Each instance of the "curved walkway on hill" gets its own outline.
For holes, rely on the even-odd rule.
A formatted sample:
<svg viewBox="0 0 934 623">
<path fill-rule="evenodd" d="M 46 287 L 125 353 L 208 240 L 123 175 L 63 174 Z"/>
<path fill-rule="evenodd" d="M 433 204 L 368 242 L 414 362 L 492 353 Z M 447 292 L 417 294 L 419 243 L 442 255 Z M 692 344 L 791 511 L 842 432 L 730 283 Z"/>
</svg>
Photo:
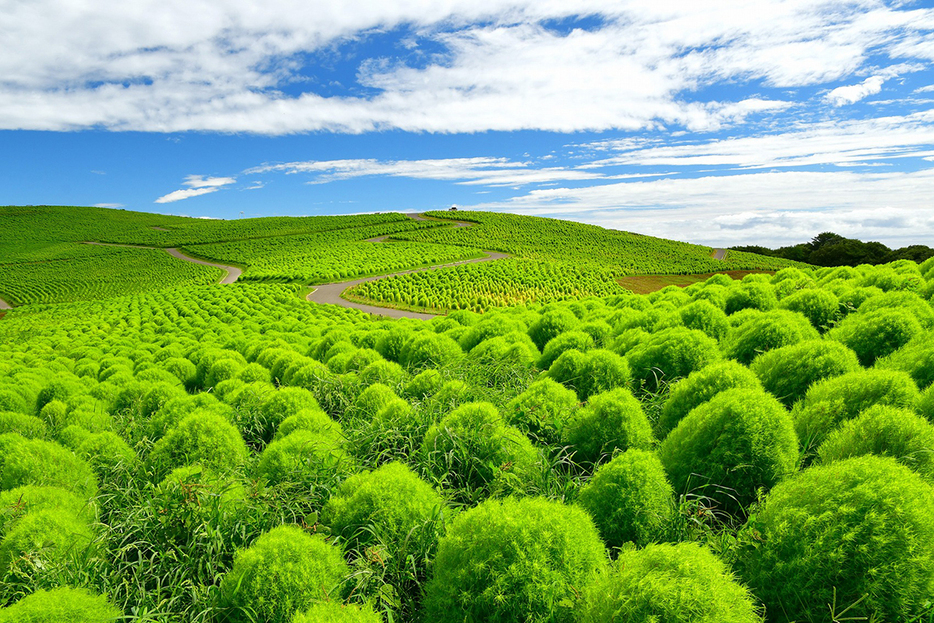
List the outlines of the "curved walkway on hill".
<svg viewBox="0 0 934 623">
<path fill-rule="evenodd" d="M 12 306 L 4 300 L 0 298 L 0 310 L 5 310 L 12 309 Z"/>
<path fill-rule="evenodd" d="M 714 249 L 714 253 L 713 258 L 715 260 L 721 260 L 721 261 L 725 259 L 727 253 L 727 249 Z"/>
<path fill-rule="evenodd" d="M 498 252 L 484 251 L 485 257 L 472 259 L 379 275 L 361 278 L 355 280 L 318 285 L 306 298 L 309 302 L 338 305 L 347 308 L 356 309 L 370 314 L 393 318 L 408 318 L 428 320 L 438 316 L 433 314 L 402 310 L 358 303 L 344 299 L 341 295 L 344 291 L 362 283 L 374 281 L 394 276 L 407 274 L 466 264 L 492 261 L 511 257 L 507 254 Z M 421 214 L 406 214 L 414 220 L 437 220 L 443 222 L 449 222 L 444 220 L 428 218 Z M 450 221 L 454 227 L 471 227 L 473 223 L 462 221 Z M 384 241 L 390 236 L 381 236 L 367 240 L 376 243 Z"/>
<path fill-rule="evenodd" d="M 202 260 L 189 256 L 183 253 L 177 248 L 165 248 L 137 245 L 111 243 L 91 242 L 85 242 L 84 244 L 99 246 L 105 246 L 131 248 L 138 249 L 163 250 L 178 259 L 223 270 L 227 274 L 217 283 L 222 284 L 231 284 L 237 281 L 242 274 L 242 269 L 232 266 L 223 265 Z"/>
</svg>

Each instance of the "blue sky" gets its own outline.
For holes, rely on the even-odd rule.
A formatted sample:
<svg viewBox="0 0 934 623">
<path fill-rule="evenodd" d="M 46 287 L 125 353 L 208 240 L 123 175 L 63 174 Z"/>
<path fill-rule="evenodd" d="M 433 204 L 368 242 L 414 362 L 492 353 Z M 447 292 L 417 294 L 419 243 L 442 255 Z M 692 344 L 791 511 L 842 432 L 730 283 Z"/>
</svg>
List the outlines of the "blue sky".
<svg viewBox="0 0 934 623">
<path fill-rule="evenodd" d="M 934 5 L 929 1 L 713 1 L 707 2 L 507 0 L 281 1 L 148 0 L 128 3 L 79 3 L 72 0 L 33 0 L 7 3 L 0 17 L 0 203 L 93 205 L 216 218 L 438 209 L 451 206 L 567 218 L 609 227 L 712 245 L 796 243 L 826 230 L 896 246 L 934 242 Z"/>
</svg>

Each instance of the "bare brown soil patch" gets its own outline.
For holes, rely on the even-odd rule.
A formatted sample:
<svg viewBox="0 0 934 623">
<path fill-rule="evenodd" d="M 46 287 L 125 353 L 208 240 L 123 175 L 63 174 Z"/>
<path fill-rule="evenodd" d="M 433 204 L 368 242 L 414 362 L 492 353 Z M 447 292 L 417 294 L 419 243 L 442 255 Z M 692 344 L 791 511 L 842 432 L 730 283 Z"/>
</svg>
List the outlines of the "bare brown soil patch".
<svg viewBox="0 0 934 623">
<path fill-rule="evenodd" d="M 686 287 L 695 283 L 702 282 L 716 274 L 725 274 L 735 280 L 741 279 L 747 275 L 760 273 L 765 274 L 774 274 L 775 271 L 749 270 L 735 270 L 731 271 L 721 271 L 714 273 L 710 273 L 687 275 L 645 275 L 624 277 L 616 280 L 620 285 L 636 294 L 648 294 L 672 285 L 680 287 Z"/>
</svg>

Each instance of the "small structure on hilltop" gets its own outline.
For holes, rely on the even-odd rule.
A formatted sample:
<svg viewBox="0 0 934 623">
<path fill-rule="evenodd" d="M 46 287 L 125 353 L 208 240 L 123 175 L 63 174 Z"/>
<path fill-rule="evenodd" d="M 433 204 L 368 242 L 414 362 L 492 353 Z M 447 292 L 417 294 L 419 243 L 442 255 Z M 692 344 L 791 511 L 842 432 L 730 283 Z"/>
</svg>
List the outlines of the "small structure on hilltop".
<svg viewBox="0 0 934 623">
<path fill-rule="evenodd" d="M 456 205 L 452 205 L 448 210 L 450 212 L 454 212 L 458 211 L 458 207 Z"/>
</svg>

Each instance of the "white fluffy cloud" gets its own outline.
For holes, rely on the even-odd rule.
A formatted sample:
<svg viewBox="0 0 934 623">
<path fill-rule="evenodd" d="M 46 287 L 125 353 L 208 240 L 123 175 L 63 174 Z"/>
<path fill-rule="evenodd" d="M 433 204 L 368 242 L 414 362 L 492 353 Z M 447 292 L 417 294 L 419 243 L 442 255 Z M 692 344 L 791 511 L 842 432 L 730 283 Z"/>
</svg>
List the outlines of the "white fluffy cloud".
<svg viewBox="0 0 934 623">
<path fill-rule="evenodd" d="M 835 106 L 841 106 L 854 103 L 863 99 L 870 95 L 879 94 L 885 81 L 885 77 L 881 76 L 872 76 L 859 84 L 840 87 L 833 89 L 826 95 L 824 99 Z"/>
<path fill-rule="evenodd" d="M 678 127 L 690 130 L 711 130 L 790 105 L 756 97 L 716 102 L 701 93 L 710 84 L 760 81 L 775 88 L 820 85 L 854 76 L 874 54 L 902 60 L 933 59 L 934 8 L 912 9 L 882 0 L 829 0 L 680 2 L 587 0 L 571 3 L 554 0 L 366 0 L 350 3 L 315 0 L 278 0 L 261 6 L 249 1 L 168 0 L 115 3 L 76 3 L 65 0 L 34 0 L 3 7 L 0 22 L 0 128 L 54 130 L 100 127 L 117 130 L 170 131 L 194 130 L 278 134 L 319 130 L 359 132 L 390 128 L 435 132 L 537 129 L 560 131 Z M 395 57 L 359 58 L 357 84 L 369 94 L 331 96 L 302 81 L 315 71 L 315 55 L 330 50 L 339 55 L 341 43 L 396 29 L 417 42 L 439 45 L 442 51 L 413 67 Z M 553 29 L 552 22 L 577 16 L 597 18 L 589 29 Z"/>
<path fill-rule="evenodd" d="M 801 242 L 823 231 L 833 231 L 845 236 L 876 240 L 895 246 L 930 242 L 934 237 L 934 214 L 928 206 L 934 191 L 934 168 L 908 173 L 807 172 L 803 171 L 765 172 L 683 179 L 667 179 L 609 184 L 579 188 L 538 189 L 506 201 L 474 205 L 475 209 L 498 210 L 545 216 L 560 216 L 613 228 L 716 246 L 743 244 L 761 244 L 771 246 Z"/>
<path fill-rule="evenodd" d="M 174 191 L 156 199 L 155 203 L 161 204 L 174 202 L 215 192 L 224 187 L 235 183 L 237 179 L 230 177 L 210 177 L 206 178 L 202 175 L 188 175 L 183 183 L 187 188 Z"/>
</svg>

